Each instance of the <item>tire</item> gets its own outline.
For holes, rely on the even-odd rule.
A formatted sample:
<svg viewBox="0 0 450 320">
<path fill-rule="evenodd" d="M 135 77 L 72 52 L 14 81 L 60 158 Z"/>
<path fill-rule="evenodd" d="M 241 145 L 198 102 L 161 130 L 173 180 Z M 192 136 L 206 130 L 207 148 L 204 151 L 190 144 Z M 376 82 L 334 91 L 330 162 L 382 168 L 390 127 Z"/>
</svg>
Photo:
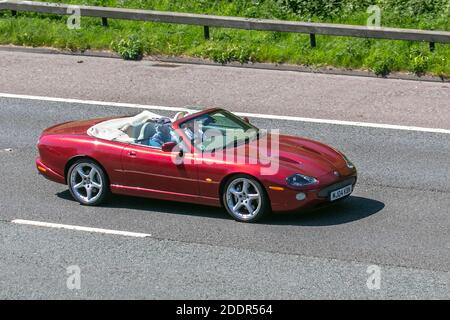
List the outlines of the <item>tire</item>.
<svg viewBox="0 0 450 320">
<path fill-rule="evenodd" d="M 237 221 L 244 222 L 255 222 L 259 220 L 270 212 L 270 206 L 268 197 L 262 185 L 257 180 L 250 176 L 242 174 L 234 176 L 227 181 L 223 189 L 222 196 L 223 204 L 228 213 Z"/>
<path fill-rule="evenodd" d="M 79 202 L 80 204 L 90 206 L 95 206 L 100 204 L 105 201 L 106 198 L 109 194 L 109 182 L 106 174 L 99 164 L 92 160 L 87 158 L 78 160 L 69 168 L 67 176 L 67 180 L 70 192 L 75 200 Z"/>
</svg>

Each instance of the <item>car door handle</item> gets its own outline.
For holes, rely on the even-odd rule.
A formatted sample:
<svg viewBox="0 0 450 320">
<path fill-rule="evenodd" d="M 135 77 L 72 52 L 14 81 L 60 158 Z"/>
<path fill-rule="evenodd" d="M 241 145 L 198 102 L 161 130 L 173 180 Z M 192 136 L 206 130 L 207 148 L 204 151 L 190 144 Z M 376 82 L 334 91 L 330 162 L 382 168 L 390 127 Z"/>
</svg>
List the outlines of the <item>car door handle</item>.
<svg viewBox="0 0 450 320">
<path fill-rule="evenodd" d="M 136 157 L 137 155 L 138 154 L 134 151 L 129 151 L 128 154 L 130 157 Z"/>
</svg>

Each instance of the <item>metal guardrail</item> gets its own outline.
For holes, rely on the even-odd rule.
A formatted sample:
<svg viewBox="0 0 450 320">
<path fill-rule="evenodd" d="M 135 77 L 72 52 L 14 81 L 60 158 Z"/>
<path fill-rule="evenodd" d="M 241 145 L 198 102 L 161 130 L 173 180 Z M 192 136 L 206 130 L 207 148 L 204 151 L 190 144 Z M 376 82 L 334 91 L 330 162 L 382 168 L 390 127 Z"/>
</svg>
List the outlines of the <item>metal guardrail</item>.
<svg viewBox="0 0 450 320">
<path fill-rule="evenodd" d="M 87 6 L 28 1 L 0 1 L 0 10 L 11 10 L 14 16 L 19 11 L 63 15 L 70 15 L 74 7 L 79 8 L 81 16 L 102 18 L 102 25 L 108 26 L 107 19 L 117 19 L 147 21 L 162 23 L 197 25 L 203 26 L 205 39 L 209 39 L 210 32 L 209 27 L 215 27 L 266 31 L 300 33 L 309 34 L 311 46 L 316 47 L 316 34 L 324 35 L 397 40 L 418 41 L 430 43 L 430 49 L 434 51 L 435 43 L 450 44 L 450 32 L 394 28 L 383 28 L 349 25 L 304 22 L 248 18 L 172 12 L 119 8 Z"/>
</svg>

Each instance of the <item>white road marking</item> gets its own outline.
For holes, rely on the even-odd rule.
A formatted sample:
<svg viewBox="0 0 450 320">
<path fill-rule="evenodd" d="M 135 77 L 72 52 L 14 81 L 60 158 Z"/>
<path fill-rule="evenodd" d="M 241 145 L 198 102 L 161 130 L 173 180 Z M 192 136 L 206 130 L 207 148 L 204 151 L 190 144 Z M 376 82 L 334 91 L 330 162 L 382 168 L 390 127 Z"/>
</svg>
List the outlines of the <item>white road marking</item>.
<svg viewBox="0 0 450 320">
<path fill-rule="evenodd" d="M 127 108 L 133 108 L 144 109 L 157 110 L 178 112 L 181 111 L 191 111 L 188 108 L 174 107 L 146 105 L 126 103 L 110 102 L 99 101 L 89 100 L 83 100 L 66 98 L 62 98 L 41 96 L 21 95 L 4 93 L 0 93 L 0 97 L 5 98 L 45 101 L 54 102 L 73 103 L 77 104 L 94 105 L 109 106 Z"/>
<path fill-rule="evenodd" d="M 151 237 L 151 235 L 149 234 L 132 232 L 115 230 L 107 229 L 95 228 L 79 226 L 60 224 L 44 222 L 28 220 L 16 219 L 11 221 L 11 223 L 26 225 L 55 228 L 72 230 L 90 232 L 107 234 L 120 235 L 125 236 L 142 238 L 147 237 Z"/>
<path fill-rule="evenodd" d="M 255 118 L 268 119 L 279 120 L 292 121 L 313 123 L 326 124 L 339 125 L 352 126 L 374 128 L 389 129 L 396 130 L 413 131 L 433 133 L 437 133 L 450 134 L 450 129 L 431 128 L 412 126 L 408 126 L 387 124 L 383 124 L 363 122 L 359 122 L 338 120 L 320 119 L 299 117 L 291 116 L 269 115 L 248 113 L 234 112 L 235 114 L 243 117 L 245 116 Z"/>
<path fill-rule="evenodd" d="M 450 134 L 450 129 L 433 128 L 387 124 L 372 123 L 366 122 L 360 122 L 337 120 L 311 118 L 291 116 L 276 115 L 239 112 L 232 112 L 239 116 L 244 116 L 252 118 L 269 119 L 276 120 L 291 121 L 313 123 L 352 126 L 374 128 L 421 132 L 433 133 Z M 126 103 L 86 100 L 40 96 L 24 95 L 0 93 L 0 97 L 7 98 L 44 101 L 82 104 L 87 105 L 94 105 L 109 106 L 127 108 L 133 108 L 176 112 L 183 111 L 191 111 L 192 109 L 180 107 L 174 107 L 136 104 Z"/>
</svg>

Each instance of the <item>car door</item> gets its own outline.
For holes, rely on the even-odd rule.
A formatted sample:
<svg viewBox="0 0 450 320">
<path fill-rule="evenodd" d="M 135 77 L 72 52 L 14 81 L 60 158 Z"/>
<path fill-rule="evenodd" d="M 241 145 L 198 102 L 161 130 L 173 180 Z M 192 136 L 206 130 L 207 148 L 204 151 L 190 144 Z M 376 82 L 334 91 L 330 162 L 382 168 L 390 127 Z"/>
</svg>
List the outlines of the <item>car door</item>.
<svg viewBox="0 0 450 320">
<path fill-rule="evenodd" d="M 194 158 L 190 152 L 183 155 L 186 161 L 176 162 L 174 160 L 179 151 L 169 152 L 165 152 L 159 147 L 154 147 L 137 144 L 131 144 L 124 148 L 122 158 L 122 166 L 127 186 L 135 188 L 139 188 L 139 193 L 145 192 L 150 196 L 154 196 L 166 199 L 176 200 L 181 196 L 186 198 L 198 196 L 198 172 L 194 161 L 189 161 Z"/>
</svg>

